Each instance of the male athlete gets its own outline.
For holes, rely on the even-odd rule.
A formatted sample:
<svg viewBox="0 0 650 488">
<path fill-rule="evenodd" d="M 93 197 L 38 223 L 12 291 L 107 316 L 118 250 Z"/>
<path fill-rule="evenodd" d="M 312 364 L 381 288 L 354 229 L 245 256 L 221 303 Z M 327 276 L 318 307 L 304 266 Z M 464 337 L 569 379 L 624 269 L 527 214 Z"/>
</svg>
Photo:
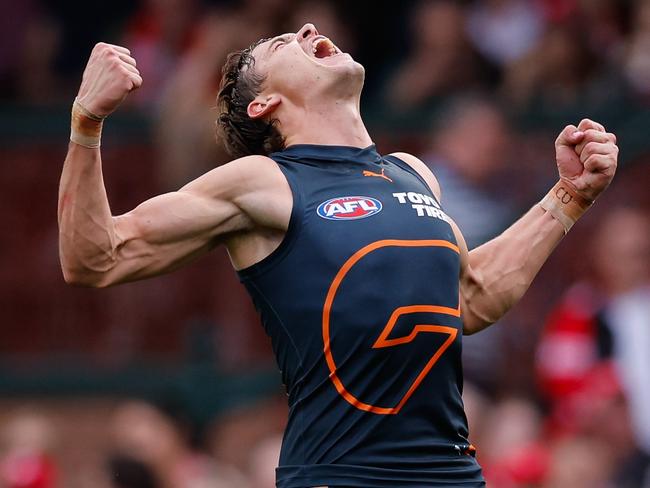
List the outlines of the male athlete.
<svg viewBox="0 0 650 488">
<path fill-rule="evenodd" d="M 462 404 L 461 335 L 475 333 L 497 320 L 519 300 L 548 256 L 572 225 L 608 185 L 615 172 L 618 151 L 614 136 L 589 119 L 563 130 L 555 142 L 559 181 L 547 195 L 502 235 L 469 253 L 459 229 L 441 208 L 441 192 L 435 177 L 420 160 L 402 152 L 383 157 L 376 150 L 358 112 L 365 69 L 308 23 L 297 32 L 262 41 L 228 58 L 218 99 L 221 111 L 218 122 L 226 145 L 237 159 L 213 170 L 175 192 L 154 197 L 124 215 L 112 217 L 103 182 L 99 147 L 102 122 L 142 80 L 127 48 L 99 43 L 91 54 L 72 113 L 71 143 L 62 174 L 59 205 L 60 251 L 64 277 L 70 283 L 100 287 L 151 277 L 176 269 L 222 243 L 260 313 L 288 390 L 290 411 L 277 474 L 278 488 L 485 486 L 470 443 Z"/>
</svg>

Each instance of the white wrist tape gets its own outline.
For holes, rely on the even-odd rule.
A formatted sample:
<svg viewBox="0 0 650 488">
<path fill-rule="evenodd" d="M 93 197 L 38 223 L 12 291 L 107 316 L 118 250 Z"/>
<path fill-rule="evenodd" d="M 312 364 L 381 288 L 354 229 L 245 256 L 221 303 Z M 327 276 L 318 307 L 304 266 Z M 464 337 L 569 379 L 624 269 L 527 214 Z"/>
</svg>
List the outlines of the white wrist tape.
<svg viewBox="0 0 650 488">
<path fill-rule="evenodd" d="M 588 210 L 593 203 L 583 198 L 577 193 L 566 183 L 560 180 L 547 194 L 539 203 L 540 206 L 563 225 L 566 234 L 577 220 Z"/>
<path fill-rule="evenodd" d="M 74 143 L 89 148 L 96 148 L 100 147 L 102 127 L 105 116 L 99 116 L 91 112 L 81 105 L 76 98 L 72 106 L 71 121 L 71 129 L 70 140 Z"/>
</svg>

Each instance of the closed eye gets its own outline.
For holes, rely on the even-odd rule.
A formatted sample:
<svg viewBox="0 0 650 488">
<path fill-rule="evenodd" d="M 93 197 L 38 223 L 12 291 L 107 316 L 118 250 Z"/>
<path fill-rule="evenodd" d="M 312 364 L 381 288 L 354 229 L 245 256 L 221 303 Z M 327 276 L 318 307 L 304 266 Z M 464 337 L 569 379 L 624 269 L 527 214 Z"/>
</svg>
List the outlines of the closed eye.
<svg viewBox="0 0 650 488">
<path fill-rule="evenodd" d="M 271 51 L 275 51 L 280 47 L 286 45 L 289 40 L 289 36 L 283 36 L 285 37 L 276 38 L 278 39 L 274 40 L 271 46 Z"/>
</svg>

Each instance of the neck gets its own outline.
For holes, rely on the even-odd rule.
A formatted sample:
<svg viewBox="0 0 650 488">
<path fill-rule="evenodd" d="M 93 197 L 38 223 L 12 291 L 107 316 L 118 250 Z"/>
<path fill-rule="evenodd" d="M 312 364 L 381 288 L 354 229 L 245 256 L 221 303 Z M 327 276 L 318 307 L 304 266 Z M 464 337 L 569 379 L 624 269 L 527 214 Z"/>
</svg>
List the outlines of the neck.
<svg viewBox="0 0 650 488">
<path fill-rule="evenodd" d="M 286 134 L 285 146 L 300 144 L 337 145 L 365 148 L 373 143 L 362 120 L 360 113 L 358 100 L 347 101 L 336 100 L 325 104 L 318 104 L 300 107 L 293 106 L 293 110 L 286 109 L 285 113 L 279 114 L 281 133 Z"/>
</svg>

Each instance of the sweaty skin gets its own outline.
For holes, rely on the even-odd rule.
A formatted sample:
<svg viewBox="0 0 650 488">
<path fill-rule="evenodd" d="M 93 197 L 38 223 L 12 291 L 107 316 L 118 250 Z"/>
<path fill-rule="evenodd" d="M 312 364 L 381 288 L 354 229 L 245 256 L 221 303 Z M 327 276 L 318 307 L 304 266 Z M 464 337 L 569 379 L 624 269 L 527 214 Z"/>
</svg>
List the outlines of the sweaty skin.
<svg viewBox="0 0 650 488">
<path fill-rule="evenodd" d="M 243 269 L 267 257 L 280 244 L 288 227 L 293 201 L 286 178 L 271 159 L 264 156 L 247 156 L 216 168 L 176 191 L 151 198 L 124 215 L 112 216 L 104 185 L 100 149 L 84 147 L 71 142 L 62 172 L 59 196 L 60 259 L 66 283 L 99 287 L 152 277 L 178 268 L 224 243 L 235 269 Z M 313 44 L 320 36 L 313 24 L 306 24 L 297 33 L 278 36 L 255 48 L 256 68 L 267 76 L 262 91 L 248 107 L 249 117 L 277 118 L 287 144 L 321 144 L 366 147 L 372 143 L 358 111 L 364 68 L 343 52 L 321 60 L 313 56 Z M 537 204 L 501 235 L 469 252 L 458 227 L 451 223 L 461 251 L 461 305 L 465 334 L 475 333 L 499 319 L 521 298 L 565 231 L 561 224 Z M 559 177 L 587 200 L 592 201 L 609 185 L 616 169 L 618 150 L 615 137 L 598 124 L 585 118 L 577 127 L 569 125 L 561 132 L 555 143 Z M 130 92 L 142 84 L 135 62 L 126 48 L 100 43 L 94 48 L 85 71 L 77 100 L 90 112 L 103 116 L 111 114 Z M 425 164 L 410 154 L 394 153 L 421 174 L 439 199 L 441 192 L 437 180 Z"/>
</svg>

